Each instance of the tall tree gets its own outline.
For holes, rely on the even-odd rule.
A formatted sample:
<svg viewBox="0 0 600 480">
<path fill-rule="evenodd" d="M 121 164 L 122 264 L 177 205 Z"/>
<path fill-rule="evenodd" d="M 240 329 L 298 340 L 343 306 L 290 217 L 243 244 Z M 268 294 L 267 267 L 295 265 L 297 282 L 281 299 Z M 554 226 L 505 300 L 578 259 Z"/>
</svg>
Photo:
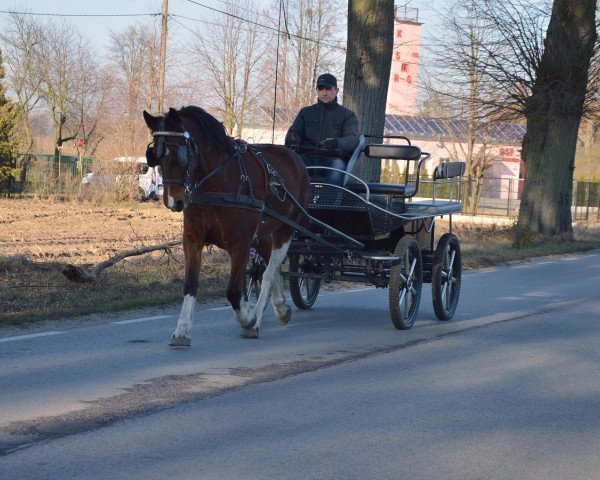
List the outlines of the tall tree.
<svg viewBox="0 0 600 480">
<path fill-rule="evenodd" d="M 203 91 L 203 98 L 208 92 L 214 94 L 213 106 L 221 115 L 227 132 L 231 135 L 241 136 L 248 120 L 248 112 L 251 106 L 264 92 L 258 76 L 261 60 L 267 49 L 267 45 L 256 25 L 259 20 L 256 10 L 250 0 L 233 0 L 224 7 L 227 15 L 213 16 L 213 23 L 197 33 L 197 42 L 194 49 L 199 61 L 195 70 L 205 72 Z M 237 14 L 241 10 L 246 11 L 244 19 Z"/>
<path fill-rule="evenodd" d="M 358 116 L 361 132 L 372 135 L 382 135 L 384 130 L 386 102 L 393 48 L 394 0 L 348 0 L 348 38 L 344 82 L 344 105 L 354 111 Z M 357 162 L 357 175 L 368 181 L 379 181 L 381 167 L 380 162 Z"/>
<path fill-rule="evenodd" d="M 474 0 L 472 3 L 476 18 L 483 22 L 487 38 L 478 44 L 477 55 L 468 54 L 461 59 L 468 58 L 482 75 L 480 83 L 489 94 L 478 99 L 479 107 L 490 118 L 506 120 L 525 119 L 527 123 L 527 132 L 523 140 L 521 156 L 525 163 L 526 179 L 519 216 L 516 243 L 521 243 L 527 239 L 530 233 L 571 234 L 571 194 L 577 133 L 583 113 L 593 114 L 600 85 L 598 71 L 598 62 L 590 69 L 591 60 L 597 57 L 595 14 L 597 0 L 502 0 Z"/>
<path fill-rule="evenodd" d="M 6 90 L 3 83 L 4 75 L 4 70 L 2 58 L 2 51 L 0 51 L 0 181 L 11 173 L 12 164 L 18 154 L 19 142 L 16 132 L 18 109 L 5 97 Z"/>
<path fill-rule="evenodd" d="M 517 243 L 525 242 L 529 232 L 551 234 L 572 234 L 571 208 L 574 162 L 578 131 L 583 112 L 588 80 L 588 74 L 597 38 L 595 18 L 597 0 L 554 0 L 544 45 L 544 50 L 531 94 L 527 100 L 525 111 L 527 122 L 527 130 L 522 147 L 522 157 L 526 166 L 526 178 L 517 227 Z"/>
</svg>

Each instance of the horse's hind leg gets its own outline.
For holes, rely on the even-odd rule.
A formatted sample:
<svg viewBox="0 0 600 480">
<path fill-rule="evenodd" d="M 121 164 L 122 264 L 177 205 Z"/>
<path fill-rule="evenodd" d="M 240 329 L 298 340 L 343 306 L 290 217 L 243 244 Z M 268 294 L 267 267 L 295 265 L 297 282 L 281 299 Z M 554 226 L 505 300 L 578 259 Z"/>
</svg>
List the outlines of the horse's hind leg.
<svg viewBox="0 0 600 480">
<path fill-rule="evenodd" d="M 191 331 L 193 315 L 196 302 L 196 297 L 199 284 L 199 271 L 201 263 L 202 243 L 198 246 L 194 245 L 189 245 L 184 239 L 184 249 L 186 261 L 184 288 L 184 298 L 182 307 L 175 332 L 173 334 L 169 346 L 190 346 L 191 342 Z"/>
<path fill-rule="evenodd" d="M 253 338 L 258 338 L 263 312 L 271 292 L 273 296 L 273 303 L 278 320 L 283 323 L 287 323 L 291 315 L 291 310 L 287 305 L 283 296 L 281 280 L 279 270 L 281 264 L 285 258 L 290 243 L 289 239 L 278 248 L 273 248 L 265 271 L 263 274 L 260 294 L 253 313 L 256 317 L 256 322 L 253 328 L 244 328 L 241 336 Z"/>
<path fill-rule="evenodd" d="M 283 238 L 277 239 L 277 232 L 274 236 L 274 244 L 282 243 L 279 248 L 274 248 L 271 254 L 271 260 L 269 266 L 273 261 L 274 272 L 272 278 L 271 301 L 275 311 L 276 320 L 283 324 L 287 324 L 291 318 L 292 311 L 290 307 L 286 302 L 283 287 L 283 280 L 281 274 L 281 265 L 285 259 L 291 242 L 291 237 L 292 233 L 280 232 L 278 233 L 283 233 Z"/>
</svg>

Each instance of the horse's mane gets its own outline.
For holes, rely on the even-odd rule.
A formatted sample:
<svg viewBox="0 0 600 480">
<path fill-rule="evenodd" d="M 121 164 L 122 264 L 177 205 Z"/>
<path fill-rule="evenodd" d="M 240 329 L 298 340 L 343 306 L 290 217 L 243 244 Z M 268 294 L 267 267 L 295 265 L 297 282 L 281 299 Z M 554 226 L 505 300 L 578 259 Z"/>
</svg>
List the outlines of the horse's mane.
<svg viewBox="0 0 600 480">
<path fill-rule="evenodd" d="M 203 109 L 196 106 L 191 105 L 183 107 L 179 110 L 179 114 L 184 117 L 192 120 L 197 123 L 200 130 L 206 134 L 207 141 L 212 142 L 218 149 L 224 149 L 227 153 L 232 154 L 234 153 L 234 143 L 232 138 L 227 135 L 223 124 Z"/>
</svg>

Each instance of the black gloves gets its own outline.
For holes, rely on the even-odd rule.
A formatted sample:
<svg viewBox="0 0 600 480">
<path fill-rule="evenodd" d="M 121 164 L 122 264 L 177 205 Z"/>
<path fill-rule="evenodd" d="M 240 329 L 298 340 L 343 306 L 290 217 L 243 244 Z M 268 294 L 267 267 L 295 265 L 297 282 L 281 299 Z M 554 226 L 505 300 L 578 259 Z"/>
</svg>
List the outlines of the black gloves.
<svg viewBox="0 0 600 480">
<path fill-rule="evenodd" d="M 286 139 L 285 145 L 288 146 L 296 146 L 300 145 L 301 141 L 299 135 L 295 134 L 290 134 Z"/>
<path fill-rule="evenodd" d="M 326 151 L 331 152 L 338 149 L 339 147 L 339 142 L 337 138 L 329 138 L 324 140 L 319 144 L 321 148 L 325 149 Z"/>
</svg>

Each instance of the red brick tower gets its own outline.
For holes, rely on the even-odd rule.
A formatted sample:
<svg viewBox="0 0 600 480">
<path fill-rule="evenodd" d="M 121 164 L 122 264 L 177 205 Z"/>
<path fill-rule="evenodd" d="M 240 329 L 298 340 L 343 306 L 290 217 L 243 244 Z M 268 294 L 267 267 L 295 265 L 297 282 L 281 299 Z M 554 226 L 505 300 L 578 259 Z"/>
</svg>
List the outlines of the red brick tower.
<svg viewBox="0 0 600 480">
<path fill-rule="evenodd" d="M 396 6 L 394 17 L 394 46 L 386 108 L 386 113 L 391 114 L 416 115 L 416 108 L 418 66 L 420 43 L 420 29 L 422 24 L 418 22 L 418 9 L 405 6 Z"/>
</svg>

